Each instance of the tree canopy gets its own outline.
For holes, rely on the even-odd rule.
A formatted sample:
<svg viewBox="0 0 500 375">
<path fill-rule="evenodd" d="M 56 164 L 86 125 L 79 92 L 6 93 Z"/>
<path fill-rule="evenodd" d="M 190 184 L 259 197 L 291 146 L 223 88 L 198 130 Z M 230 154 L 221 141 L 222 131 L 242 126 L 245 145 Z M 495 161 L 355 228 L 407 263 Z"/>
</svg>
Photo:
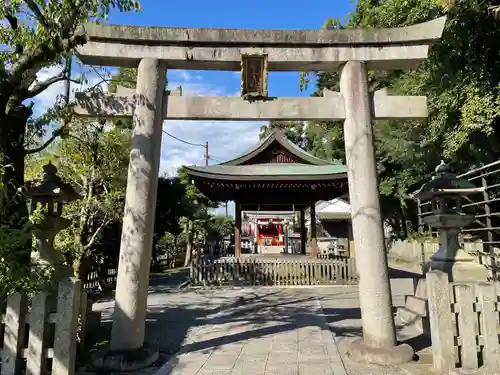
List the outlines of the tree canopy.
<svg viewBox="0 0 500 375">
<path fill-rule="evenodd" d="M 87 42 L 83 25 L 87 22 L 98 22 L 106 19 L 112 8 L 117 8 L 121 11 L 130 11 L 139 9 L 139 3 L 134 0 L 10 0 L 0 4 L 0 94 L 0 158 L 2 165 L 0 192 L 0 225 L 4 244 L 9 242 L 8 268 L 14 270 L 24 266 L 23 273 L 29 273 L 29 258 L 31 238 L 31 229 L 24 191 L 25 165 L 26 157 L 40 152 L 50 145 L 71 122 L 69 118 L 70 110 L 67 100 L 55 100 L 54 106 L 39 116 L 34 116 L 34 98 L 56 83 L 70 80 L 80 82 L 82 78 L 76 80 L 70 76 L 70 62 L 74 48 Z M 52 135 L 46 134 L 49 128 L 55 129 Z"/>
<path fill-rule="evenodd" d="M 446 159 L 455 169 L 464 170 L 476 164 L 497 160 L 500 156 L 499 142 L 500 94 L 500 24 L 493 11 L 498 2 L 478 0 L 463 1 L 441 0 L 387 0 L 381 1 L 359 0 L 355 10 L 344 24 L 336 19 L 327 19 L 324 28 L 386 28 L 406 26 L 427 21 L 446 14 L 447 20 L 442 39 L 431 47 L 429 57 L 419 68 L 407 71 L 369 72 L 369 86 L 372 91 L 387 87 L 391 94 L 404 95 L 424 95 L 428 97 L 429 117 L 427 121 L 375 121 L 374 128 L 380 188 L 385 216 L 404 235 L 408 235 L 407 224 L 416 217 L 407 195 L 426 179 L 442 158 Z M 270 127 L 284 127 L 290 139 L 318 157 L 345 160 L 342 122 L 311 122 L 304 124 L 271 122 Z M 321 96 L 324 89 L 338 91 L 339 76 L 337 72 L 311 72 L 302 74 L 301 87 L 315 84 L 314 96 Z"/>
</svg>

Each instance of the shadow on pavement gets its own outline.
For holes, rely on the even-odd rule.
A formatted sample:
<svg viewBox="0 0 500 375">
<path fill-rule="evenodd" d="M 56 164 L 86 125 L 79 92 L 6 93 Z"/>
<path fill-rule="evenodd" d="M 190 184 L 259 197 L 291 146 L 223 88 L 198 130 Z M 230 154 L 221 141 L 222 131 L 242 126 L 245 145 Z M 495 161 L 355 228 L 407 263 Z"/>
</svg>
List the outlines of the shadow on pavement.
<svg viewBox="0 0 500 375">
<path fill-rule="evenodd" d="M 184 353 L 209 351 L 223 345 L 264 337 L 278 333 L 295 330 L 302 327 L 323 325 L 325 320 L 333 334 L 339 338 L 353 338 L 362 336 L 361 317 L 356 287 L 334 288 L 320 292 L 316 289 L 246 288 L 225 288 L 190 290 L 179 290 L 178 286 L 189 278 L 189 269 L 185 268 L 164 274 L 156 274 L 151 277 L 148 303 L 149 307 L 146 323 L 146 343 L 160 348 L 163 363 L 180 351 Z M 402 270 L 390 268 L 390 278 L 411 279 L 422 277 L 418 274 Z M 190 335 L 191 331 L 215 329 L 226 326 L 232 329 L 226 332 L 216 330 L 214 335 Z M 426 346 L 425 338 L 412 337 L 405 341 L 417 350 Z M 109 313 L 108 320 L 101 323 L 104 331 L 110 332 L 111 324 Z M 324 316 L 318 315 L 316 308 L 318 299 L 322 302 Z"/>
</svg>

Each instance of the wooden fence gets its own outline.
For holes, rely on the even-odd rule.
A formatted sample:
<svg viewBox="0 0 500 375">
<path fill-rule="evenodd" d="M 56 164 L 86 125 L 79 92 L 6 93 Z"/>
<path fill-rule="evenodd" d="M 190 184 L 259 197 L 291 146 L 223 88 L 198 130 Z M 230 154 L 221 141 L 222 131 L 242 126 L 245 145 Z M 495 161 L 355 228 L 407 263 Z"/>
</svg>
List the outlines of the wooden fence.
<svg viewBox="0 0 500 375">
<path fill-rule="evenodd" d="M 100 288 L 99 273 L 100 271 L 96 270 L 92 270 L 88 275 L 86 280 L 83 285 L 84 290 L 95 290 Z M 118 267 L 116 263 L 113 265 L 109 265 L 105 272 L 106 277 L 103 277 L 108 285 L 113 285 L 116 283 Z M 160 267 L 167 266 L 171 259 L 166 255 L 159 255 L 157 261 L 157 262 Z"/>
<path fill-rule="evenodd" d="M 447 274 L 439 271 L 430 271 L 426 276 L 433 357 L 434 369 L 439 373 L 446 373 L 450 370 L 459 367 L 470 370 L 475 370 L 481 367 L 492 370 L 498 370 L 500 366 L 500 351 L 499 336 L 500 332 L 499 317 L 499 303 L 500 285 L 494 282 L 476 283 L 449 283 Z"/>
<path fill-rule="evenodd" d="M 85 306 L 81 306 L 82 301 L 81 282 L 72 278 L 59 282 L 57 298 L 57 312 L 48 314 L 49 296 L 47 292 L 40 293 L 29 299 L 26 295 L 17 294 L 9 296 L 3 305 L 3 324 L 0 333 L 0 340 L 3 344 L 1 352 L 1 375 L 17 375 L 23 373 L 30 375 L 39 375 L 49 373 L 53 375 L 72 375 L 75 371 L 75 363 L 79 322 L 81 316 L 85 317 Z"/>
<path fill-rule="evenodd" d="M 280 286 L 303 285 L 336 284 L 356 284 L 358 279 L 354 258 L 321 259 L 313 260 L 302 259 L 298 260 L 268 259 L 250 258 L 222 258 L 214 260 L 204 258 L 200 258 L 193 262 L 191 269 L 191 285 L 247 285 L 251 286 L 262 285 L 276 285 Z"/>
<path fill-rule="evenodd" d="M 91 271 L 88 275 L 86 280 L 84 284 L 84 289 L 87 290 L 94 289 L 98 289 L 100 286 L 98 274 L 98 271 Z M 105 271 L 107 272 L 106 277 L 106 283 L 111 285 L 115 283 L 116 282 L 117 274 L 117 266 L 112 266 L 112 268 L 109 268 Z"/>
</svg>

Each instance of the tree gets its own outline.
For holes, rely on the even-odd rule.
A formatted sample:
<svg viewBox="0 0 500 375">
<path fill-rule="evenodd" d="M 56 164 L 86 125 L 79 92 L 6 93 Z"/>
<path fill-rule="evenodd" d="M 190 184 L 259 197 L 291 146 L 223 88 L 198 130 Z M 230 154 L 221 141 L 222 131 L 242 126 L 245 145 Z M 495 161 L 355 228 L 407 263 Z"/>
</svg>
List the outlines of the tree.
<svg viewBox="0 0 500 375">
<path fill-rule="evenodd" d="M 82 198 L 74 206 L 75 211 L 66 213 L 77 225 L 72 226 L 73 233 L 67 245 L 76 246 L 77 251 L 72 251 L 74 275 L 86 277 L 87 266 L 85 262 L 91 261 L 91 254 L 100 248 L 104 229 L 115 222 L 121 222 L 123 210 L 130 145 L 130 131 L 117 128 L 105 131 L 103 122 L 89 122 L 83 121 L 84 130 L 80 129 L 80 139 L 66 139 L 62 143 L 60 160 L 61 173 L 80 188 Z M 71 131 L 77 133 L 77 128 Z"/>
<path fill-rule="evenodd" d="M 159 251 L 171 253 L 173 248 L 177 251 L 179 244 L 177 240 L 183 230 L 182 223 L 182 218 L 191 215 L 191 210 L 190 203 L 186 197 L 186 184 L 182 183 L 179 177 L 168 177 L 164 176 L 159 178 L 158 183 L 158 190 L 156 210 L 154 238 L 153 257 L 154 266 L 157 266 Z"/>
<path fill-rule="evenodd" d="M 412 228 L 408 226 L 415 217 L 415 207 L 407 195 L 427 179 L 441 158 L 445 158 L 457 169 L 468 169 L 471 164 L 486 163 L 500 158 L 498 127 L 500 111 L 500 28 L 491 11 L 498 1 L 411 0 L 407 1 L 391 0 L 380 1 L 359 0 L 355 10 L 344 25 L 337 20 L 327 20 L 325 28 L 376 28 L 405 26 L 427 21 L 446 14 L 448 18 L 442 39 L 431 48 L 429 58 L 417 69 L 409 71 L 381 72 L 369 72 L 369 87 L 371 92 L 386 87 L 392 95 L 427 95 L 430 113 L 428 121 L 376 121 L 374 125 L 375 141 L 380 190 L 384 215 L 394 228 L 397 235 L 406 236 Z M 336 122 L 316 123 L 308 122 L 305 133 L 309 143 L 308 150 L 319 157 L 345 160 L 342 123 Z M 314 76 L 316 84 L 315 96 L 322 96 L 324 88 L 338 92 L 339 72 L 315 72 Z M 313 81 L 308 74 L 304 74 L 300 83 L 301 88 Z"/>
<path fill-rule="evenodd" d="M 24 185 L 25 156 L 43 150 L 61 133 L 67 122 L 61 122 L 60 118 L 68 114 L 68 110 L 63 103 L 58 103 L 40 118 L 33 119 L 33 102 L 28 102 L 55 83 L 70 80 L 68 69 L 63 69 L 60 73 L 40 82 L 37 77 L 44 68 L 61 66 L 64 60 L 69 61 L 72 52 L 76 47 L 85 43 L 86 39 L 82 26 L 85 22 L 103 20 L 108 16 L 110 9 L 115 7 L 122 11 L 138 10 L 140 4 L 135 0 L 12 0 L 0 3 L 0 17 L 3 21 L 0 30 L 0 42 L 4 47 L 0 53 L 0 153 L 3 157 L 4 169 L 2 180 L 5 199 L 1 201 L 0 226 L 12 225 L 16 228 L 23 228 L 29 219 L 24 196 L 20 191 Z M 44 136 L 47 124 L 56 125 L 56 130 L 44 143 L 30 150 L 27 143 L 32 134 Z M 26 250 L 26 243 L 18 245 L 13 254 L 23 254 Z M 19 261 L 27 260 L 23 255 Z"/>
<path fill-rule="evenodd" d="M 68 262 L 72 266 L 75 276 L 85 279 L 90 270 L 90 266 L 107 257 L 109 248 L 103 248 L 104 232 L 113 224 L 121 221 L 123 210 L 130 142 L 130 131 L 117 128 L 106 129 L 104 122 L 78 119 L 73 119 L 70 129 L 64 138 L 56 143 L 46 153 L 48 157 L 53 159 L 58 166 L 60 176 L 67 182 L 74 186 L 82 198 L 78 200 L 65 205 L 64 216 L 72 222 L 71 226 L 57 235 L 56 248 L 65 254 Z"/>
<path fill-rule="evenodd" d="M 186 168 L 180 167 L 177 173 L 181 182 L 186 186 L 186 192 L 185 196 L 187 200 L 188 214 L 183 222 L 184 226 L 184 231 L 186 235 L 186 252 L 184 266 L 189 265 L 192 259 L 195 235 L 205 230 L 206 224 L 211 217 L 208 213 L 208 209 L 213 208 L 217 208 L 217 203 L 210 200 L 202 194 L 190 180 Z"/>
<path fill-rule="evenodd" d="M 232 234 L 234 229 L 234 219 L 230 217 L 227 217 L 223 215 L 215 215 L 209 219 L 207 223 L 207 239 L 214 241 L 219 241 L 223 239 L 223 238 Z"/>
<path fill-rule="evenodd" d="M 178 237 L 169 232 L 165 232 L 159 239 L 156 244 L 154 248 L 156 253 L 160 253 L 167 256 L 166 257 L 167 268 L 174 268 L 176 264 L 176 259 L 179 252 Z"/>
<path fill-rule="evenodd" d="M 9 219 L 5 214 L 4 208 L 9 198 L 1 177 L 4 174 L 5 168 L 0 154 L 0 203 L 0 215 L 5 215 L 0 225 L 0 299 L 4 299 L 6 295 L 17 292 L 30 292 L 46 285 L 51 281 L 31 268 L 29 262 L 19 262 L 19 248 L 31 240 L 32 232 L 32 222 L 28 220 L 24 222 L 22 226 L 15 222 L 15 218 Z M 29 258 L 31 247 L 27 246 L 22 249 L 26 252 L 20 255 L 24 258 Z"/>
</svg>

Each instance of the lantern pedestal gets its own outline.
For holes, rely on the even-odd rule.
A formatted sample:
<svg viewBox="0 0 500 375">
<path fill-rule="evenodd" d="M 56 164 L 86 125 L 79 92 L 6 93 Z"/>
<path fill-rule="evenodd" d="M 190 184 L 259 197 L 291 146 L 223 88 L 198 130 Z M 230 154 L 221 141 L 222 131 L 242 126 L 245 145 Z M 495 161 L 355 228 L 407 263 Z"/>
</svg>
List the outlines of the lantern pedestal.
<svg viewBox="0 0 500 375">
<path fill-rule="evenodd" d="M 429 261 L 422 266 L 424 277 L 428 271 L 438 270 L 447 273 L 450 282 L 470 282 L 487 281 L 488 276 L 486 268 L 482 265 L 474 262 L 451 262 Z"/>
<path fill-rule="evenodd" d="M 404 308 L 398 308 L 398 315 L 403 322 L 414 325 L 425 335 L 430 335 L 429 314 L 427 300 L 427 286 L 425 274 L 432 270 L 438 270 L 446 273 L 450 281 L 456 281 L 474 282 L 487 280 L 487 269 L 482 265 L 476 263 L 474 258 L 465 251 L 460 244 L 459 237 L 462 228 L 472 224 L 474 220 L 473 212 L 464 213 L 463 197 L 484 192 L 484 187 L 479 188 L 466 179 L 460 178 L 453 173 L 449 165 L 442 161 L 435 169 L 435 176 L 412 195 L 421 202 L 426 200 L 429 204 L 431 212 L 423 212 L 428 215 L 423 218 L 423 222 L 429 227 L 439 231 L 439 248 L 429 262 L 422 264 L 422 272 L 424 276 L 418 280 L 414 297 L 408 298 Z"/>
<path fill-rule="evenodd" d="M 60 253 L 54 249 L 53 245 L 55 237 L 60 231 L 68 227 L 72 223 L 68 220 L 60 217 L 52 216 L 46 216 L 35 227 L 35 234 L 37 245 L 37 251 L 32 253 L 31 258 L 32 263 L 37 267 L 53 267 L 57 272 L 59 277 L 64 277 L 71 276 L 71 270 L 67 267 L 63 265 L 64 260 Z"/>
<path fill-rule="evenodd" d="M 61 217 L 63 209 L 63 202 L 72 201 L 79 198 L 78 194 L 74 190 L 69 184 L 63 182 L 57 174 L 57 168 L 49 162 L 47 165 L 43 166 L 43 176 L 42 180 L 35 183 L 29 183 L 27 191 L 27 195 L 31 198 L 31 214 L 40 205 L 44 211 L 44 216 L 35 226 L 35 234 L 37 245 L 37 250 L 31 254 L 31 261 L 35 269 L 48 277 L 52 277 L 52 281 L 58 281 L 66 277 L 72 276 L 71 268 L 64 266 L 64 259 L 53 247 L 55 236 L 62 230 L 68 227 L 71 223 L 70 221 Z M 49 291 L 48 304 L 48 311 L 51 312 L 55 311 L 57 307 L 57 289 Z"/>
<path fill-rule="evenodd" d="M 64 260 L 60 253 L 54 249 L 54 240 L 56 235 L 62 230 L 68 227 L 72 223 L 68 220 L 57 216 L 45 216 L 40 222 L 35 225 L 35 234 L 37 246 L 37 251 L 31 253 L 31 262 L 41 273 L 45 273 L 48 277 L 52 277 L 54 281 L 58 281 L 66 277 L 72 276 L 71 269 L 64 265 Z M 49 312 L 55 312 L 57 309 L 57 289 L 50 290 L 47 302 L 47 308 Z"/>
<path fill-rule="evenodd" d="M 431 270 L 438 270 L 447 273 L 450 281 L 487 281 L 487 271 L 485 267 L 475 262 L 475 259 L 460 246 L 459 239 L 461 228 L 470 225 L 474 220 L 474 216 L 461 213 L 449 213 L 432 215 L 424 218 L 424 223 L 430 227 L 439 230 L 440 246 L 437 252 L 431 256 L 431 261 L 424 263 L 422 270 L 424 275 Z"/>
</svg>

